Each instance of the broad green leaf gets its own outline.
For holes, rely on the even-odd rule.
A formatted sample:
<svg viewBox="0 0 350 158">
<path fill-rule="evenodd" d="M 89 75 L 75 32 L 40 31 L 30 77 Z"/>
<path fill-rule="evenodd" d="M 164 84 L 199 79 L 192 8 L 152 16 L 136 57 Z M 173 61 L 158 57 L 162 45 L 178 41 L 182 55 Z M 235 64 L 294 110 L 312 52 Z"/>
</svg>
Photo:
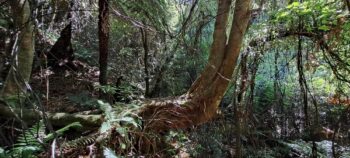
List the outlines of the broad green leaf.
<svg viewBox="0 0 350 158">
<path fill-rule="evenodd" d="M 323 25 L 317 28 L 323 31 L 328 31 L 329 29 L 329 27 L 325 25 Z"/>
<path fill-rule="evenodd" d="M 287 6 L 287 10 L 288 9 L 296 8 L 300 6 L 300 3 L 298 2 L 293 2 L 293 3 Z"/>
</svg>

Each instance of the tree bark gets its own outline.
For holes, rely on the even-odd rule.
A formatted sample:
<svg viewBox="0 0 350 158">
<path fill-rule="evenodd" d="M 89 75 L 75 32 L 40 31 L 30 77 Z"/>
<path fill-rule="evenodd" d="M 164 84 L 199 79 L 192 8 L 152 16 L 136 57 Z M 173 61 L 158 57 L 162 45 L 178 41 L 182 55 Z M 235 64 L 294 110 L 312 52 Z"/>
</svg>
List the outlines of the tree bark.
<svg viewBox="0 0 350 158">
<path fill-rule="evenodd" d="M 210 120 L 216 113 L 220 102 L 227 88 L 239 55 L 243 39 L 250 17 L 250 0 L 236 0 L 233 22 L 228 41 L 227 42 L 226 27 L 228 23 L 228 15 L 231 4 L 231 0 L 218 0 L 218 9 L 213 38 L 213 42 L 208 63 L 201 75 L 193 84 L 187 93 L 179 97 L 169 98 L 161 100 L 153 100 L 145 101 L 146 106 L 139 112 L 145 122 L 143 127 L 147 130 L 163 131 L 172 128 L 184 128 L 204 123 Z"/>
<path fill-rule="evenodd" d="M 109 31 L 109 27 L 108 23 L 109 19 L 109 11 L 108 0 L 99 0 L 99 4 L 98 2 L 99 8 L 99 19 L 98 24 L 99 32 L 98 30 L 99 40 L 99 50 L 100 52 L 99 57 L 100 73 L 99 77 L 99 81 L 101 85 L 106 85 L 107 83 L 107 77 L 108 57 L 108 51 Z"/>
<path fill-rule="evenodd" d="M 305 79 L 303 67 L 302 56 L 302 41 L 300 35 L 299 38 L 298 43 L 297 60 L 297 68 L 299 75 L 299 81 L 301 92 L 301 96 L 303 100 L 303 104 L 304 120 L 304 129 L 307 129 L 309 126 L 308 106 L 308 99 L 307 88 L 305 83 Z"/>
<path fill-rule="evenodd" d="M 246 52 L 241 56 L 240 69 L 240 75 L 241 73 L 240 83 L 237 96 L 237 103 L 233 106 L 235 106 L 235 116 L 236 132 L 235 130 L 236 136 L 236 153 L 235 157 L 240 158 L 242 157 L 242 147 L 241 136 L 246 133 L 245 132 L 246 120 L 243 118 L 247 115 L 246 114 L 247 111 L 244 111 L 244 96 L 246 92 L 247 83 L 248 77 L 248 71 L 247 66 L 248 52 Z"/>
<path fill-rule="evenodd" d="M 205 89 L 208 84 L 213 80 L 216 75 L 216 72 L 218 72 L 221 65 L 222 64 L 225 53 L 225 49 L 227 41 L 226 29 L 228 21 L 229 11 L 230 11 L 231 1 L 229 0 L 219 0 L 218 3 L 217 17 L 216 18 L 215 27 L 213 37 L 213 41 L 208 61 L 208 63 L 204 69 L 201 75 L 194 83 L 189 90 L 188 93 L 194 93 L 199 92 Z"/>
<path fill-rule="evenodd" d="M 31 74 L 34 54 L 34 40 L 33 25 L 31 19 L 31 11 L 30 6 L 28 0 L 14 0 L 10 1 L 11 9 L 12 10 L 16 28 L 19 32 L 18 41 L 18 51 L 16 52 L 14 51 L 16 56 L 13 59 L 11 67 L 6 79 L 4 87 L 0 95 L 6 97 L 22 93 L 22 92 L 26 92 L 28 82 L 29 82 Z"/>
<path fill-rule="evenodd" d="M 142 37 L 142 42 L 144 50 L 144 59 L 143 57 L 144 63 L 144 68 L 145 78 L 144 76 L 145 84 L 145 95 L 146 97 L 150 97 L 150 88 L 149 77 L 148 62 L 149 50 L 148 35 L 148 31 L 146 29 L 142 28 L 140 28 L 141 33 Z"/>
</svg>

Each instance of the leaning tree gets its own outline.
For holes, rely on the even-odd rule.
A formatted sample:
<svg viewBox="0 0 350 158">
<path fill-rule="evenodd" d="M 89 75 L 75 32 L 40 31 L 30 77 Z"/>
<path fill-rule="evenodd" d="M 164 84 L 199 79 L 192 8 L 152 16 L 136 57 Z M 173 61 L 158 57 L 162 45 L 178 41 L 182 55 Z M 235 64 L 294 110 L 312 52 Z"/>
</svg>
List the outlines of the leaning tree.
<svg viewBox="0 0 350 158">
<path fill-rule="evenodd" d="M 229 16 L 232 0 L 218 0 L 218 6 L 216 19 L 209 59 L 207 64 L 200 76 L 196 80 L 185 94 L 177 97 L 158 99 L 152 99 L 144 102 L 144 106 L 140 109 L 139 114 L 144 122 L 144 130 L 162 131 L 173 128 L 185 128 L 207 122 L 216 114 L 218 107 L 229 85 L 238 58 L 250 17 L 250 12 L 251 0 L 235 0 L 233 19 L 231 23 Z M 101 115 L 86 115 L 59 113 L 46 113 L 46 118 L 56 125 L 63 125 L 78 121 L 85 126 L 99 126 L 103 120 Z M 12 110 L 5 106 L 0 106 L 0 115 L 7 117 L 15 117 L 13 113 L 18 113 L 22 110 L 17 109 Z M 44 116 L 45 114 L 37 111 L 33 112 L 27 111 L 22 117 L 26 120 L 31 120 L 40 116 Z M 227 31 L 230 25 L 230 32 L 227 36 Z"/>
<path fill-rule="evenodd" d="M 230 23 L 229 16 L 232 0 L 218 0 L 218 6 L 213 38 L 213 42 L 211 48 L 208 63 L 201 74 L 186 93 L 180 96 L 169 99 L 153 100 L 146 101 L 145 104 L 140 113 L 145 123 L 145 128 L 151 130 L 160 131 L 172 128 L 184 128 L 199 124 L 204 123 L 211 119 L 216 113 L 219 105 L 229 85 L 241 48 L 244 35 L 247 28 L 250 17 L 250 11 L 251 0 L 236 0 L 235 2 L 234 13 L 230 32 L 228 37 L 226 33 Z"/>
</svg>

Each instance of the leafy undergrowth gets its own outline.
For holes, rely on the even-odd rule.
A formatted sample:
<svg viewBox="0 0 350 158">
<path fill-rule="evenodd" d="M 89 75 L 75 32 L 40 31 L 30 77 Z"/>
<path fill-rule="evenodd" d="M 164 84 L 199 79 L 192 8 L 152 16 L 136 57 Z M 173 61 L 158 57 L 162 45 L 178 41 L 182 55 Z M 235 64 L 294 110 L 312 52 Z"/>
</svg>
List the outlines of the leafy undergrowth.
<svg viewBox="0 0 350 158">
<path fill-rule="evenodd" d="M 178 154 L 187 155 L 182 146 L 184 138 L 180 138 L 178 133 L 174 132 L 159 134 L 144 131 L 142 121 L 136 114 L 140 107 L 138 103 L 138 98 L 142 98 L 136 87 L 129 84 L 123 84 L 118 87 L 112 85 L 102 86 L 98 85 L 98 75 L 96 75 L 96 68 L 85 65 L 77 73 L 67 70 L 55 70 L 56 72 L 49 70 L 44 70 L 34 73 L 31 85 L 35 92 L 33 92 L 35 102 L 40 102 L 48 112 L 85 113 L 99 114 L 103 115 L 104 120 L 99 129 L 85 129 L 79 123 L 75 123 L 62 127 L 51 127 L 50 123 L 39 123 L 29 128 L 25 128 L 24 132 L 20 131 L 11 137 L 14 141 L 13 145 L 8 145 L 0 149 L 0 158 L 5 157 L 49 157 L 53 154 L 57 156 L 72 157 L 86 156 L 91 157 L 117 157 L 124 156 L 165 157 L 174 156 Z M 102 99 L 98 98 L 102 91 L 103 95 Z M 29 108 L 35 108 L 35 105 L 28 105 Z M 30 138 L 28 142 L 27 136 Z"/>
<path fill-rule="evenodd" d="M 5 157 L 21 157 L 25 158 L 44 157 L 49 157 L 53 154 L 58 157 L 108 157 L 118 157 L 122 156 L 133 157 L 175 157 L 173 156 L 187 157 L 188 154 L 184 144 L 189 144 L 189 140 L 186 135 L 180 132 L 176 132 L 172 131 L 161 135 L 150 132 L 143 131 L 143 126 L 141 120 L 136 114 L 139 107 L 137 104 L 119 104 L 111 105 L 101 101 L 97 101 L 100 109 L 104 112 L 104 121 L 99 129 L 88 132 L 81 131 L 82 127 L 78 122 L 68 125 L 60 129 L 53 131 L 45 131 L 45 127 L 43 121 L 25 130 L 24 134 L 19 135 L 14 145 L 5 149 L 0 148 L 0 158 Z M 80 135 L 75 134 L 80 132 Z"/>
<path fill-rule="evenodd" d="M 144 131 L 143 122 L 136 114 L 140 107 L 137 99 L 142 97 L 129 85 L 124 85 L 118 88 L 111 85 L 103 86 L 95 85 L 97 79 L 92 68 L 88 68 L 80 74 L 70 73 L 69 72 L 52 74 L 47 78 L 43 77 L 39 77 L 33 80 L 33 86 L 47 110 L 51 112 L 64 112 L 73 113 L 85 111 L 96 111 L 96 113 L 104 115 L 104 121 L 99 129 L 82 130 L 80 123 L 75 123 L 62 127 L 54 127 L 53 129 L 47 130 L 42 122 L 35 125 L 16 136 L 16 144 L 4 148 L 0 148 L 0 158 L 5 157 L 50 157 L 53 152 L 56 156 L 73 157 L 85 156 L 92 157 L 156 157 L 234 157 L 236 148 L 235 144 L 236 142 L 233 112 L 226 111 L 223 117 L 217 118 L 206 124 L 189 129 L 168 132 L 160 134 Z M 286 141 L 268 138 L 265 133 L 269 129 L 265 129 L 257 130 L 254 132 L 248 130 L 246 135 L 242 136 L 243 146 L 243 154 L 247 157 L 309 157 L 311 153 L 311 143 L 302 140 Z M 317 142 L 319 148 L 318 157 L 328 157 L 332 154 L 330 151 L 329 141 Z M 349 148 L 338 146 L 337 153 L 340 157 L 345 157 L 349 156 Z M 109 100 L 110 104 L 97 98 L 100 91 L 106 94 L 105 100 Z M 126 103 L 117 102 L 114 97 L 118 92 L 118 100 Z M 86 78 L 93 78 L 87 82 Z"/>
<path fill-rule="evenodd" d="M 301 157 L 311 157 L 312 153 L 312 142 L 307 142 L 303 140 L 294 140 L 296 141 L 284 142 L 282 143 L 286 145 L 295 153 L 297 153 L 296 156 Z M 323 141 L 317 142 L 316 142 L 318 150 L 318 157 L 322 158 L 333 157 L 332 145 L 332 141 L 324 140 Z M 336 152 L 337 157 L 344 158 L 349 157 L 350 153 L 350 148 L 345 146 L 340 146 L 335 143 L 336 148 L 335 152 Z"/>
</svg>

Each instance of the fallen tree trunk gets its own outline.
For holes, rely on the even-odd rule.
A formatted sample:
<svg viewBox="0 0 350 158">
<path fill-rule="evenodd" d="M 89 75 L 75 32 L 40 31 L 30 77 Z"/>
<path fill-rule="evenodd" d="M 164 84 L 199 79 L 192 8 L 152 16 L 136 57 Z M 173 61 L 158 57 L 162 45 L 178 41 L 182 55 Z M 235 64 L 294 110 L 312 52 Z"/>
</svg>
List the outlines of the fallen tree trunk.
<svg viewBox="0 0 350 158">
<path fill-rule="evenodd" d="M 100 126 L 103 121 L 103 116 L 101 115 L 85 115 L 79 114 L 57 113 L 52 113 L 49 112 L 45 113 L 46 117 L 50 122 L 52 125 L 57 126 L 64 126 L 70 124 L 74 122 L 80 122 L 83 126 L 85 128 L 93 128 L 100 127 Z M 7 106 L 3 105 L 0 104 L 0 117 L 9 118 L 16 118 L 20 120 L 18 121 L 23 121 L 28 124 L 32 124 L 43 117 L 43 113 L 39 111 L 31 109 L 14 109 Z"/>
</svg>

